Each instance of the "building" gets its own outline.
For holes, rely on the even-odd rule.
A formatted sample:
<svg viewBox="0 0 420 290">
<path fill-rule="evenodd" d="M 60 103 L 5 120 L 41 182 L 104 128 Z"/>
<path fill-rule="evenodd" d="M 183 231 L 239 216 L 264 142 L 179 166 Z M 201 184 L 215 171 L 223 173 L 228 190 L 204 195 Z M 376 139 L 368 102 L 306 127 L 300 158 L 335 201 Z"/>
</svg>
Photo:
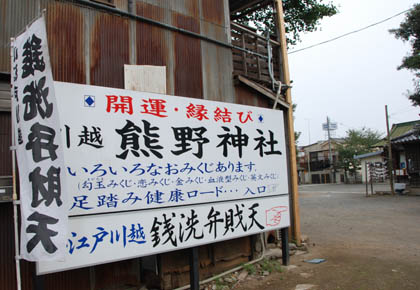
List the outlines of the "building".
<svg viewBox="0 0 420 290">
<path fill-rule="evenodd" d="M 51 62 L 54 80 L 59 81 L 119 88 L 124 88 L 124 65 L 166 66 L 166 94 L 271 108 L 277 103 L 285 116 L 291 115 L 291 101 L 288 87 L 275 88 L 274 80 L 279 80 L 284 84 L 290 83 L 284 66 L 286 57 L 282 51 L 280 32 L 268 39 L 251 28 L 233 23 L 230 17 L 236 13 L 268 5 L 276 6 L 277 1 L 225 0 L 142 0 L 3 0 L 0 9 L 2 20 L 0 40 L 0 186 L 5 189 L 0 206 L 0 224 L 3 232 L 0 238 L 0 289 L 15 289 L 13 209 L 10 197 L 10 188 L 12 172 L 12 160 L 9 148 L 11 144 L 10 91 L 10 38 L 19 34 L 29 23 L 46 9 L 47 29 Z M 23 289 L 103 289 L 136 286 L 146 283 L 150 286 L 171 289 L 187 284 L 189 280 L 188 252 L 182 250 L 144 258 L 139 258 L 36 277 L 34 263 L 20 261 Z M 200 247 L 200 278 L 205 278 L 250 260 L 256 256 L 257 237 L 253 236 Z M 299 220 L 292 219 L 292 233 L 298 232 Z M 297 212 L 297 195 L 291 195 L 295 213 Z M 293 124 L 286 122 L 285 131 L 293 133 Z M 289 161 L 294 159 L 294 146 L 289 147 Z M 296 187 L 292 180 L 288 187 L 295 193 Z M 294 160 L 288 171 L 294 171 Z M 271 46 L 274 53 L 268 54 Z M 274 67 L 271 75 L 269 67 Z M 293 134 L 289 137 L 293 144 Z"/>
<path fill-rule="evenodd" d="M 391 139 L 391 142 L 393 153 L 394 164 L 396 173 L 396 181 L 407 183 L 410 187 L 413 190 L 420 193 L 420 120 L 409 123 L 411 128 L 404 133 Z"/>
<path fill-rule="evenodd" d="M 362 183 L 370 182 L 371 171 L 372 165 L 378 167 L 384 167 L 384 161 L 385 159 L 383 150 L 378 150 L 376 151 L 367 153 L 355 156 L 355 159 L 360 160 L 360 174 L 362 178 Z M 384 181 L 387 172 L 383 172 L 380 177 L 376 178 L 375 182 L 376 181 Z M 372 175 L 374 174 L 372 170 Z"/>
<path fill-rule="evenodd" d="M 328 141 L 321 141 L 308 145 L 299 147 L 298 161 L 300 182 L 302 184 L 312 184 L 335 183 L 340 183 L 344 182 L 344 174 L 337 166 L 338 154 L 336 149 L 338 144 L 342 143 L 344 140 L 337 138 L 331 138 L 331 159 L 330 156 L 330 146 Z"/>
<path fill-rule="evenodd" d="M 392 162 L 394 181 L 398 183 L 405 183 L 413 187 L 419 187 L 419 159 L 420 149 L 418 136 L 418 132 L 420 124 L 420 120 L 393 124 L 391 128 L 390 135 L 392 151 Z M 390 177 L 387 171 L 380 168 L 387 168 L 388 158 L 388 144 L 386 138 L 385 138 L 373 146 L 376 150 L 372 152 L 356 156 L 354 157 L 362 162 L 360 172 L 361 173 L 363 182 L 366 182 L 366 173 L 368 176 L 368 182 L 370 174 L 369 166 L 375 166 L 380 172 L 385 171 L 383 174 L 379 174 L 373 181 L 384 181 Z"/>
</svg>

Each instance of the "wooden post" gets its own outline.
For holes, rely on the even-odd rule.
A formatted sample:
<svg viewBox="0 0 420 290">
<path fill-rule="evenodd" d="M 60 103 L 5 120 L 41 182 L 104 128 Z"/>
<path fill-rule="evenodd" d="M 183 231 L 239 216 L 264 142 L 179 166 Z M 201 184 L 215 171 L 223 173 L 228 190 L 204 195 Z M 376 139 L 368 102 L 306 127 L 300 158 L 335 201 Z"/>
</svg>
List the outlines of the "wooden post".
<svg viewBox="0 0 420 290">
<path fill-rule="evenodd" d="M 371 190 L 371 195 L 373 195 L 373 180 L 372 176 L 370 176 L 370 180 Z"/>
<path fill-rule="evenodd" d="M 297 171 L 295 142 L 293 118 L 293 110 L 290 87 L 286 91 L 286 102 L 290 104 L 290 106 L 287 110 L 288 128 L 289 141 L 288 143 L 290 155 L 290 175 L 292 205 L 291 203 L 292 211 L 292 237 L 299 246 L 301 243 L 300 218 L 299 209 Z M 275 4 L 277 13 L 277 19 L 279 34 L 279 38 L 281 46 L 282 65 L 283 75 L 283 83 L 290 86 L 290 80 L 286 40 L 284 20 L 282 4 L 282 0 L 275 0 Z"/>
<path fill-rule="evenodd" d="M 248 75 L 247 68 L 247 56 L 245 51 L 242 51 L 243 63 L 243 67 L 244 75 L 246 76 Z M 246 49 L 246 46 L 245 33 L 246 32 L 242 31 L 241 32 L 242 48 Z"/>
<path fill-rule="evenodd" d="M 395 195 L 393 177 L 393 169 L 392 150 L 390 135 L 389 128 L 388 112 L 387 105 L 385 105 L 386 122 L 387 132 L 388 150 L 388 169 L 390 181 L 390 184 L 392 195 Z"/>
</svg>

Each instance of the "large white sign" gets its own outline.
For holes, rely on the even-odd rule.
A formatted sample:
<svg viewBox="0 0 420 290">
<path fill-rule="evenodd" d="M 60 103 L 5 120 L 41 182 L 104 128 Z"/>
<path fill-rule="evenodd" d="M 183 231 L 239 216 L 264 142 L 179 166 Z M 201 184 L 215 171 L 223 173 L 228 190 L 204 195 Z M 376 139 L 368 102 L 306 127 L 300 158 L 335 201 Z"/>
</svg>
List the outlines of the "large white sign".
<svg viewBox="0 0 420 290">
<path fill-rule="evenodd" d="M 278 111 L 254 107 L 188 98 L 100 87 L 55 82 L 59 108 L 65 158 L 66 192 L 69 196 L 70 229 L 68 238 L 66 262 L 43 262 L 38 264 L 38 273 L 42 274 L 175 250 L 248 235 L 289 226 L 288 183 L 283 115 Z"/>
<path fill-rule="evenodd" d="M 21 255 L 24 259 L 32 261 L 62 259 L 66 256 L 67 229 L 67 211 L 66 194 L 62 191 L 65 187 L 63 175 L 64 170 L 59 117 L 55 96 L 49 56 L 44 17 L 41 17 L 28 27 L 25 32 L 16 38 L 12 44 L 12 114 L 19 169 L 20 185 L 21 217 Z"/>
<path fill-rule="evenodd" d="M 211 204 L 202 204 L 191 207 L 178 207 L 158 209 L 151 211 L 139 211 L 115 213 L 111 215 L 103 214 L 86 217 L 79 216 L 70 219 L 70 225 L 71 231 L 69 235 L 68 256 L 65 262 L 43 262 L 38 264 L 37 273 L 43 274 L 121 260 L 149 255 L 211 243 L 289 226 L 290 222 L 289 218 L 288 195 Z"/>
<path fill-rule="evenodd" d="M 55 82 L 63 130 L 67 183 L 67 190 L 69 194 L 70 216 L 176 206 L 288 194 L 288 189 L 283 114 L 278 111 L 247 106 L 179 97 L 137 92 L 118 89 Z"/>
</svg>

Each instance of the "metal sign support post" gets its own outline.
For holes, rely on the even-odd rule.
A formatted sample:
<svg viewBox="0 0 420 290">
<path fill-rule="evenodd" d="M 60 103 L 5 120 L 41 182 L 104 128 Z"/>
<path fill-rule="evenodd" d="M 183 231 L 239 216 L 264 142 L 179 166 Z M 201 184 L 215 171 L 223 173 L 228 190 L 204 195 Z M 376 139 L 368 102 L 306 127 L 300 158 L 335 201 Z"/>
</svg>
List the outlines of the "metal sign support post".
<svg viewBox="0 0 420 290">
<path fill-rule="evenodd" d="M 16 155 L 15 150 L 16 152 L 15 133 L 14 122 L 12 122 L 11 135 L 12 140 L 11 141 L 12 146 L 10 148 L 12 155 L 12 179 L 13 191 L 12 196 L 13 206 L 14 228 L 15 252 L 16 277 L 17 290 L 21 290 L 21 278 L 20 263 L 19 240 L 19 235 L 18 230 L 19 232 L 18 219 L 18 210 L 17 208 L 20 203 L 17 196 L 17 189 L 16 180 L 17 176 L 16 163 Z M 13 59 L 13 51 L 15 38 L 11 38 L 11 42 L 12 44 L 10 50 L 10 55 L 12 61 Z M 11 86 L 11 98 L 13 98 L 14 94 L 13 90 L 13 86 Z M 11 81 L 14 79 L 11 75 Z"/>
<path fill-rule="evenodd" d="M 289 228 L 282 228 L 281 231 L 281 236 L 282 254 L 282 262 L 284 266 L 288 266 L 290 262 L 289 247 L 289 235 L 288 237 L 289 232 Z"/>
<path fill-rule="evenodd" d="M 199 266 L 198 251 L 198 247 L 194 247 L 190 249 L 190 255 L 189 259 L 190 263 L 190 289 L 193 290 L 198 290 L 200 289 L 199 282 Z"/>
</svg>

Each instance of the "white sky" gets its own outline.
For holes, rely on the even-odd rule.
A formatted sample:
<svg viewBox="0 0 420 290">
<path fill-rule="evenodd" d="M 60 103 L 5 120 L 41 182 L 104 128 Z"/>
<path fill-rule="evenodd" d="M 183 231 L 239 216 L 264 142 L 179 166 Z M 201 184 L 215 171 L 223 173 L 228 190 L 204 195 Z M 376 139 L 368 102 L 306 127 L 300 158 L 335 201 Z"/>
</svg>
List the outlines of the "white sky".
<svg viewBox="0 0 420 290">
<path fill-rule="evenodd" d="M 289 54 L 289 62 L 290 74 L 293 81 L 292 98 L 297 107 L 295 114 L 295 131 L 302 132 L 298 145 L 304 145 L 326 139 L 326 132 L 322 130 L 322 123 L 326 123 L 326 117 L 329 116 L 331 121 L 337 123 L 338 129 L 333 136 L 344 137 L 347 129 L 358 129 L 365 127 L 377 130 L 382 133 L 386 133 L 385 105 L 389 106 L 390 124 L 410 121 L 419 119 L 420 107 L 414 107 L 406 96 L 407 90 L 413 89 L 413 74 L 406 70 L 396 70 L 403 57 L 410 52 L 410 45 L 394 38 L 387 30 L 397 28 L 406 15 L 401 15 L 386 22 L 338 40 L 299 52 Z M 293 47 L 289 48 L 289 52 L 327 40 L 382 20 L 412 7 L 418 1 L 410 0 L 333 0 L 340 12 L 335 16 L 324 19 L 318 31 L 301 35 L 302 42 Z"/>
</svg>

